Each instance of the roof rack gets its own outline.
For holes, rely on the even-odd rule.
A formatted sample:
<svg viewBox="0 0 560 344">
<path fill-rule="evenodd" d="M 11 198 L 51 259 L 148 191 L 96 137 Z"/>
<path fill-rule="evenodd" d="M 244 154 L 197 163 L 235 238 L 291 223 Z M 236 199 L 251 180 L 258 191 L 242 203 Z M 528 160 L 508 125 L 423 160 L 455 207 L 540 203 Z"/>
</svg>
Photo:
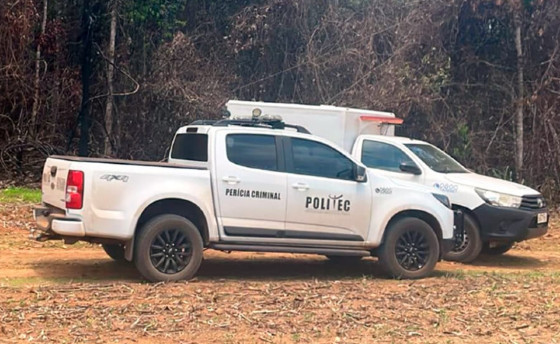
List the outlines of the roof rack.
<svg viewBox="0 0 560 344">
<path fill-rule="evenodd" d="M 218 120 L 196 120 L 192 122 L 191 121 L 190 125 L 213 125 Z"/>
<path fill-rule="evenodd" d="M 291 128 L 296 130 L 297 132 L 302 133 L 311 134 L 307 129 L 299 125 L 295 125 L 287 124 L 280 120 L 246 119 L 224 119 L 220 120 L 196 120 L 189 125 L 209 125 L 213 126 L 224 127 L 232 125 L 238 126 L 251 127 L 265 128 L 272 129 L 280 129 Z"/>
</svg>

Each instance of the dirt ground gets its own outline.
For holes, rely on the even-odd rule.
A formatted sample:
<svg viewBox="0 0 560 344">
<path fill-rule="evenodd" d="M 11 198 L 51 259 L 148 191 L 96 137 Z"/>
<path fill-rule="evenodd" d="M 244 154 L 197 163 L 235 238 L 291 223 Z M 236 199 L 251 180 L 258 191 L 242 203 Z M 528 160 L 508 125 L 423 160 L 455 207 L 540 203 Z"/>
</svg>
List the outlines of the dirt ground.
<svg viewBox="0 0 560 344">
<path fill-rule="evenodd" d="M 37 243 L 28 239 L 28 229 L 33 226 L 29 205 L 0 204 L 0 342 L 72 342 L 247 343 L 504 343 L 560 343 L 560 223 L 555 215 L 549 233 L 544 237 L 519 244 L 506 255 L 495 257 L 483 256 L 470 265 L 440 261 L 433 277 L 417 281 L 399 281 L 385 279 L 373 257 L 351 266 L 330 263 L 324 257 L 309 255 L 205 252 L 205 259 L 196 279 L 188 282 L 150 284 L 142 282 L 132 264 L 115 262 L 108 258 L 99 246 L 87 244 L 64 245 L 60 242 Z"/>
</svg>

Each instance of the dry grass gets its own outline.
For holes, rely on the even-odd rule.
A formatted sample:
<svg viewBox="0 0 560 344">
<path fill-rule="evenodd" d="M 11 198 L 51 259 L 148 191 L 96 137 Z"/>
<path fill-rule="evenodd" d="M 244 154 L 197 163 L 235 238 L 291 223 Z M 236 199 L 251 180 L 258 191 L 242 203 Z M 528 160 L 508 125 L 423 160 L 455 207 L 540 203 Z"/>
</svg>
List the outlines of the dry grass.
<svg viewBox="0 0 560 344">
<path fill-rule="evenodd" d="M 0 262 L 0 342 L 99 342 L 272 343 L 364 343 L 370 342 L 467 343 L 560 343 L 560 302 L 557 297 L 560 287 L 557 221 L 547 237 L 518 245 L 511 254 L 501 257 L 483 258 L 471 265 L 440 263 L 434 277 L 418 281 L 397 281 L 384 279 L 374 259 L 368 259 L 354 266 L 329 264 L 321 257 L 305 255 L 239 253 L 230 255 L 208 251 L 198 278 L 191 282 L 150 284 L 142 283 L 132 265 L 111 262 L 97 246 L 87 245 L 80 247 L 28 242 L 24 229 L 30 225 L 29 209 L 22 205 L 2 205 L 0 228 L 2 254 Z"/>
</svg>

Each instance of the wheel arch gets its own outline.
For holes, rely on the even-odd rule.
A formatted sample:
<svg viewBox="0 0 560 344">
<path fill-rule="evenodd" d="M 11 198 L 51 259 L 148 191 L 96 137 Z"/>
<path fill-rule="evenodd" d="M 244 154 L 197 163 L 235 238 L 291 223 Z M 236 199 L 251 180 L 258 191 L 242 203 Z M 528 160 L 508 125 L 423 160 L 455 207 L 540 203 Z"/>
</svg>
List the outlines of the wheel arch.
<svg viewBox="0 0 560 344">
<path fill-rule="evenodd" d="M 208 222 L 204 213 L 197 205 L 190 201 L 178 198 L 167 198 L 154 201 L 144 208 L 138 219 L 134 228 L 134 234 L 126 248 L 125 257 L 128 261 L 132 260 L 134 247 L 134 239 L 141 228 L 146 223 L 151 219 L 157 216 L 167 214 L 174 214 L 185 218 L 191 221 L 198 229 L 202 238 L 204 246 L 208 245 L 209 241 L 209 227 Z"/>
<path fill-rule="evenodd" d="M 420 210 L 403 210 L 393 215 L 385 227 L 382 239 L 381 244 L 383 244 L 387 235 L 392 224 L 400 220 L 400 219 L 412 217 L 413 218 L 417 218 L 427 223 L 434 231 L 440 243 L 443 237 L 442 230 L 441 226 L 439 222 L 434 216 L 427 212 Z"/>
</svg>

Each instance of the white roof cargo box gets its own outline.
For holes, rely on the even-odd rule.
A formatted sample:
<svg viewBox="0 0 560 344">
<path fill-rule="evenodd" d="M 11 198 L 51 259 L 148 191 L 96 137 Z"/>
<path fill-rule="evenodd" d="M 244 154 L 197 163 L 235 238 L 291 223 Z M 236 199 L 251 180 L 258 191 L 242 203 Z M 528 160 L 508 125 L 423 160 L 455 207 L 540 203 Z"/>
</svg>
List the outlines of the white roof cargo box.
<svg viewBox="0 0 560 344">
<path fill-rule="evenodd" d="M 225 105 L 233 117 L 251 117 L 254 109 L 260 109 L 263 115 L 280 116 L 285 123 L 303 126 L 313 134 L 331 141 L 347 151 L 350 152 L 357 137 L 365 134 L 394 136 L 394 124 L 402 124 L 402 119 L 396 118 L 393 113 L 323 105 L 318 106 L 295 104 L 258 102 L 231 100 Z"/>
</svg>

